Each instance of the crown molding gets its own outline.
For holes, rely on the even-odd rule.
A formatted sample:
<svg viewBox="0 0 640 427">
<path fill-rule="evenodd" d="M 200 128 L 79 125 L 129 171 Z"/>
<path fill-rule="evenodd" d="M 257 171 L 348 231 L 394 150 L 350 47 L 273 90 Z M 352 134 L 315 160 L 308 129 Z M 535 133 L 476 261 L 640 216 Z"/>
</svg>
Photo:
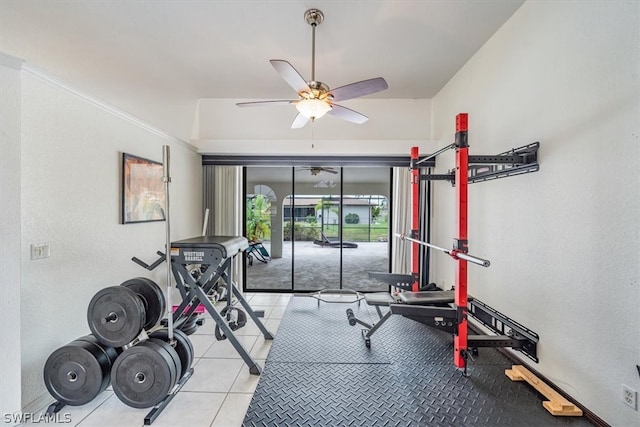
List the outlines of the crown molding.
<svg viewBox="0 0 640 427">
<path fill-rule="evenodd" d="M 3 52 L 0 52 L 0 65 L 4 66 L 18 70 L 21 70 L 25 61 L 20 58 L 9 55 Z"/>
<path fill-rule="evenodd" d="M 196 147 L 179 138 L 173 136 L 139 118 L 132 115 L 94 96 L 80 90 L 68 83 L 46 72 L 39 68 L 25 62 L 22 66 L 22 70 L 56 87 L 64 90 L 78 97 L 86 102 L 107 112 L 142 129 L 170 142 L 180 145 L 192 151 L 197 152 Z"/>
</svg>

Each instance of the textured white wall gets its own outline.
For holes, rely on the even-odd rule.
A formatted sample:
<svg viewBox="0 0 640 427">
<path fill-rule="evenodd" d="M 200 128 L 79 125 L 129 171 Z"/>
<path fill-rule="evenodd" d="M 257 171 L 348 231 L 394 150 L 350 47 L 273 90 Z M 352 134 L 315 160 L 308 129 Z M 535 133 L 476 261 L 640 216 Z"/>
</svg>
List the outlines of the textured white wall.
<svg viewBox="0 0 640 427">
<path fill-rule="evenodd" d="M 640 379 L 635 365 L 640 363 L 640 269 L 640 202 L 639 88 L 640 2 L 587 1 L 527 2 L 462 69 L 433 100 L 433 137 L 443 146 L 454 141 L 456 113 L 468 111 L 470 154 L 493 154 L 540 140 L 540 172 L 470 185 L 469 224 L 470 253 L 493 261 L 489 269 L 469 265 L 471 294 L 540 334 L 539 361 L 534 367 L 613 426 L 640 425 L 640 414 L 622 403 L 622 382 L 640 391 Z M 448 184 L 435 183 L 434 244 L 450 245 L 455 233 L 454 192 Z M 454 279 L 454 263 L 444 256 L 435 256 L 435 280 L 450 287 Z M 438 158 L 440 173 L 454 165 L 453 151 Z"/>
<path fill-rule="evenodd" d="M 149 262 L 155 260 L 157 250 L 164 250 L 165 222 L 120 225 L 120 197 L 121 152 L 125 152 L 155 160 L 162 161 L 162 145 L 171 145 L 171 181 L 170 190 L 172 239 L 179 239 L 200 235 L 202 219 L 202 169 L 200 156 L 184 143 L 161 135 L 143 124 L 127 119 L 32 72 L 22 71 L 22 266 L 21 290 L 22 328 L 22 406 L 26 407 L 46 392 L 42 378 L 44 362 L 52 351 L 74 339 L 89 332 L 86 317 L 88 302 L 99 289 L 118 284 L 129 278 L 139 276 L 151 277 L 162 286 L 166 287 L 166 269 L 165 264 L 150 273 L 130 261 L 133 255 Z M 36 242 L 49 242 L 51 250 L 51 258 L 30 261 L 29 245 Z"/>
<path fill-rule="evenodd" d="M 296 113 L 294 106 L 274 107 L 238 108 L 233 99 L 202 99 L 199 103 L 195 122 L 199 124 L 194 136 L 194 142 L 201 153 L 240 155 L 244 154 L 285 155 L 409 155 L 411 146 L 427 141 L 431 133 L 431 99 L 360 99 L 350 100 L 348 107 L 367 115 L 371 120 L 359 125 L 350 123 L 329 115 L 320 119 L 315 123 L 308 123 L 303 129 L 289 129 Z M 269 129 L 269 140 L 265 139 L 265 129 Z M 274 127 L 273 123 L 280 123 L 279 127 Z"/>
<path fill-rule="evenodd" d="M 21 103 L 20 82 L 21 61 L 0 53 L 0 117 L 0 279 L 2 296 L 0 300 L 0 334 L 4 350 L 0 352 L 0 414 L 17 412 L 21 409 L 20 392 L 21 383 L 20 372 L 20 202 L 20 173 L 21 169 L 20 154 L 20 107 Z M 11 348 L 15 351 L 6 351 Z"/>
</svg>

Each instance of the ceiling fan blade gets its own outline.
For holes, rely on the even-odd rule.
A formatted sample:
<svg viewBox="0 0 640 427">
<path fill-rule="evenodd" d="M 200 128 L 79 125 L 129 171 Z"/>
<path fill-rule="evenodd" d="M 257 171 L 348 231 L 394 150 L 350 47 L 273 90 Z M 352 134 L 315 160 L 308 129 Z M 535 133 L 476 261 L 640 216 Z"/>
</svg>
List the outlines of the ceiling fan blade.
<svg viewBox="0 0 640 427">
<path fill-rule="evenodd" d="M 301 128 L 305 126 L 309 119 L 301 114 L 297 114 L 291 126 L 292 129 L 297 129 Z"/>
<path fill-rule="evenodd" d="M 246 102 L 236 103 L 237 106 L 242 107 L 266 106 L 270 106 L 289 105 L 298 101 L 296 100 L 271 100 L 269 101 L 260 101 Z"/>
<path fill-rule="evenodd" d="M 284 80 L 294 89 L 298 92 L 305 91 L 311 91 L 307 83 L 304 79 L 292 65 L 288 62 L 284 60 L 277 60 L 273 59 L 269 61 L 275 69 Z"/>
<path fill-rule="evenodd" d="M 376 78 L 360 81 L 336 88 L 330 91 L 329 94 L 333 96 L 333 101 L 342 101 L 367 95 L 388 89 L 388 84 L 383 77 Z"/>
<path fill-rule="evenodd" d="M 332 108 L 327 113 L 335 116 L 347 121 L 359 124 L 361 124 L 367 121 L 368 117 L 362 114 L 350 109 L 336 104 L 332 104 Z"/>
<path fill-rule="evenodd" d="M 322 171 L 327 172 L 332 174 L 336 174 L 339 172 L 333 169 L 325 168 L 321 168 Z"/>
</svg>

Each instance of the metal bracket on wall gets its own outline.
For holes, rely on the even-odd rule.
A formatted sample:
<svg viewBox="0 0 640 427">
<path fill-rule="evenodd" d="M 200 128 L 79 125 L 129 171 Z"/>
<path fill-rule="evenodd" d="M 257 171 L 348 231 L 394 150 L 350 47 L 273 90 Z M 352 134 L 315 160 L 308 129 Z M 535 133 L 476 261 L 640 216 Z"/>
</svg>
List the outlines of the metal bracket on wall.
<svg viewBox="0 0 640 427">
<path fill-rule="evenodd" d="M 539 165 L 537 162 L 537 153 L 540 145 L 539 141 L 531 144 L 510 150 L 506 152 L 495 155 L 469 155 L 468 178 L 468 183 L 480 182 L 512 176 L 535 172 L 539 170 Z M 455 174 L 451 171 L 447 174 L 420 174 L 419 178 L 423 181 L 448 181 L 455 185 Z"/>
<path fill-rule="evenodd" d="M 499 335 L 501 339 L 507 339 L 513 342 L 505 343 L 495 343 L 493 346 L 486 342 L 483 346 L 480 342 L 474 344 L 479 347 L 510 347 L 521 352 L 536 362 L 538 362 L 537 351 L 537 344 L 539 340 L 539 336 L 534 332 L 478 300 L 474 299 L 469 302 L 469 314 L 483 325 Z M 473 347 L 472 340 L 473 335 L 469 335 L 469 347 Z M 485 337 L 483 336 L 476 338 L 480 341 Z"/>
<path fill-rule="evenodd" d="M 507 151 L 496 155 L 469 155 L 469 183 L 480 182 L 528 173 L 537 172 L 539 168 L 537 155 L 540 145 L 539 141 L 534 143 Z"/>
</svg>

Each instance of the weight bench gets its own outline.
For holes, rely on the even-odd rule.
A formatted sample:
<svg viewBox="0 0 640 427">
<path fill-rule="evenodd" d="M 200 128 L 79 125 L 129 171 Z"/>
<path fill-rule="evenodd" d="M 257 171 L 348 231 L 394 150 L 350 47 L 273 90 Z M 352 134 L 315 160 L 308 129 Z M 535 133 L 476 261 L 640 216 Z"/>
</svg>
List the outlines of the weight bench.
<svg viewBox="0 0 640 427">
<path fill-rule="evenodd" d="M 361 331 L 366 347 L 370 348 L 371 342 L 370 337 L 395 313 L 427 325 L 450 332 L 454 332 L 456 313 L 449 305 L 455 301 L 454 291 L 422 291 L 420 292 L 402 292 L 395 298 L 388 293 L 375 293 L 365 294 L 364 300 L 376 309 L 379 319 L 377 323 L 370 324 L 356 317 L 351 308 L 346 311 L 348 320 L 351 327 L 360 324 L 366 328 Z M 389 310 L 383 314 L 381 307 L 388 306 Z"/>
</svg>

